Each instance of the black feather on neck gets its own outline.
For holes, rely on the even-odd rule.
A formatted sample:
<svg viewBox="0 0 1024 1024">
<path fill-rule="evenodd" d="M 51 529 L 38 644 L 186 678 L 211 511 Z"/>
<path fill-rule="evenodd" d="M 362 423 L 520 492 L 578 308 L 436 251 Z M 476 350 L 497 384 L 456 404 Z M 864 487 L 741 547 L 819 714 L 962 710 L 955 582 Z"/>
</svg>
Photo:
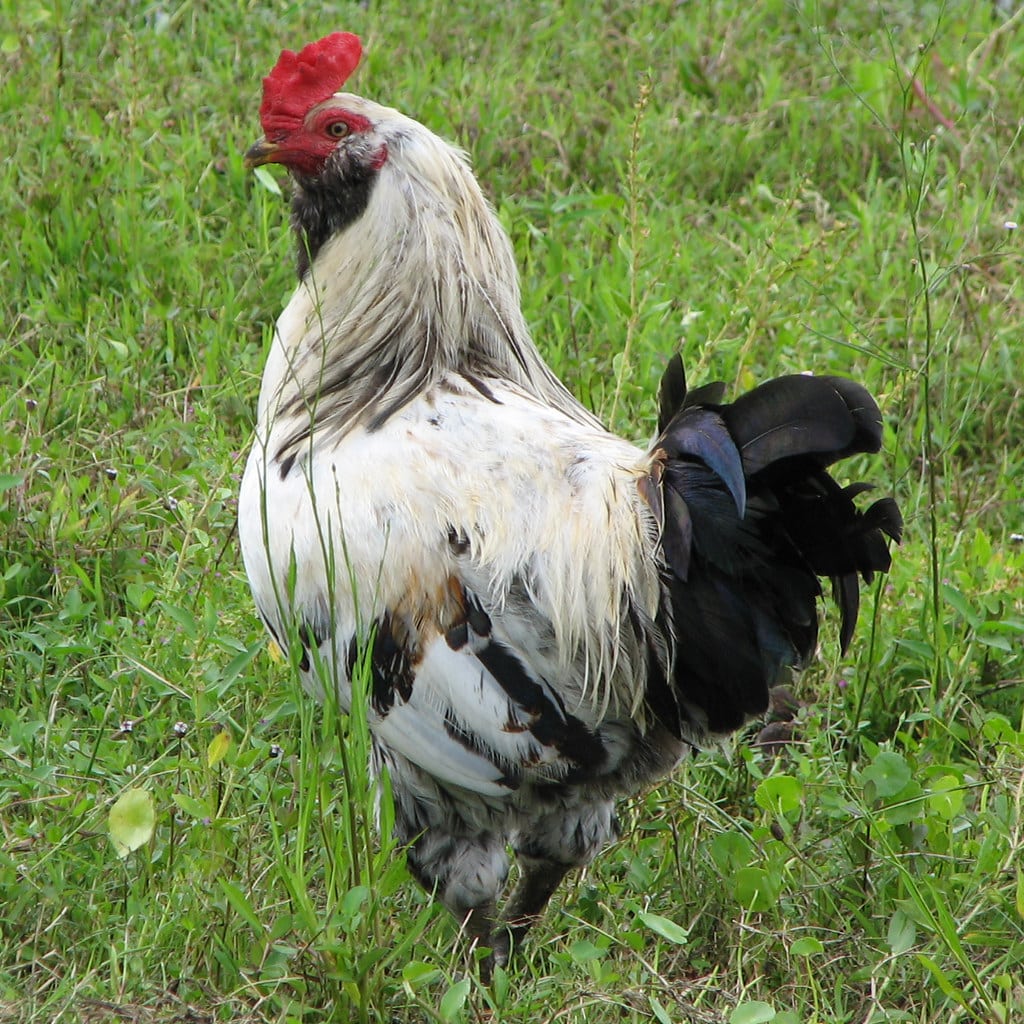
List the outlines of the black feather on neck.
<svg viewBox="0 0 1024 1024">
<path fill-rule="evenodd" d="M 297 240 L 297 271 L 299 278 L 303 278 L 323 245 L 332 237 L 358 219 L 366 209 L 373 187 L 378 175 L 376 170 L 366 167 L 349 167 L 343 175 L 329 165 L 319 177 L 296 176 L 297 187 L 292 202 L 292 224 Z"/>
</svg>

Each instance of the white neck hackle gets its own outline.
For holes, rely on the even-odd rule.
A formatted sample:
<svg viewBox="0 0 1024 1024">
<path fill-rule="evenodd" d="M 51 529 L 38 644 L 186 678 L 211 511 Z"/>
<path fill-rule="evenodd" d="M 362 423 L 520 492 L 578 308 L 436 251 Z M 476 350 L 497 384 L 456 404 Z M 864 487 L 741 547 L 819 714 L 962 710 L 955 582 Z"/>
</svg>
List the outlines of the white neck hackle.
<svg viewBox="0 0 1024 1024">
<path fill-rule="evenodd" d="M 260 399 L 260 420 L 270 415 L 294 419 L 292 440 L 308 438 L 312 431 L 346 432 L 356 423 L 376 426 L 417 394 L 453 373 L 484 383 L 489 378 L 509 381 L 579 421 L 594 422 L 546 366 L 530 337 L 520 307 L 518 275 L 509 238 L 479 188 L 463 154 L 405 115 L 354 96 L 335 97 L 371 120 L 388 153 L 362 214 L 323 245 L 279 320 Z"/>
</svg>

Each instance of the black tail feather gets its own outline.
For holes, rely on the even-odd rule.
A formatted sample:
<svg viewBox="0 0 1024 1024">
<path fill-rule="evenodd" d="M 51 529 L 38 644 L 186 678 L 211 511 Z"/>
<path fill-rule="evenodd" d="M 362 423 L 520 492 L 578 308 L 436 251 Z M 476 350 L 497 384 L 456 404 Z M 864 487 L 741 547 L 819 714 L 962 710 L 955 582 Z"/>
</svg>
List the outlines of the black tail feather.
<svg viewBox="0 0 1024 1024">
<path fill-rule="evenodd" d="M 793 458 L 804 457 L 826 466 L 857 452 L 877 452 L 881 445 L 881 418 L 877 406 L 866 390 L 853 382 L 839 378 L 790 375 L 772 380 L 745 394 L 723 409 L 723 415 L 743 455 L 744 469 L 750 476 Z"/>
<path fill-rule="evenodd" d="M 856 483 L 843 488 L 827 473 L 827 467 L 853 454 L 878 452 L 883 428 L 877 405 L 863 386 L 842 378 L 793 375 L 769 381 L 729 404 L 722 404 L 723 385 L 709 385 L 688 392 L 681 360 L 672 359 L 662 382 L 659 413 L 660 434 L 654 449 L 661 463 L 660 506 L 664 515 L 663 548 L 668 566 L 676 650 L 673 682 L 679 705 L 679 721 L 666 723 L 683 734 L 728 732 L 767 708 L 769 690 L 788 667 L 802 667 L 817 646 L 819 579 L 829 578 L 840 613 L 840 643 L 844 651 L 851 640 L 858 613 L 860 581 L 890 567 L 887 538 L 899 541 L 903 522 L 893 498 L 881 498 L 862 512 L 853 500 L 870 486 Z"/>
</svg>

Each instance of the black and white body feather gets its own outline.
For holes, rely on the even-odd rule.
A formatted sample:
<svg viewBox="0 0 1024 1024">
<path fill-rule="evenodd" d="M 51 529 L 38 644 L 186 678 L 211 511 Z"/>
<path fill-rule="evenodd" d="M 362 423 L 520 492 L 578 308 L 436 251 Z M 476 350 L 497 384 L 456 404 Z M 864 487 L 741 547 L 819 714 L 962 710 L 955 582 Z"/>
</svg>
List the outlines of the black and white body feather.
<svg viewBox="0 0 1024 1024">
<path fill-rule="evenodd" d="M 588 863 L 616 832 L 614 801 L 668 774 L 687 750 L 730 732 L 766 709 L 769 688 L 816 649 L 819 577 L 831 579 L 847 642 L 857 613 L 858 582 L 890 564 L 885 537 L 899 536 L 899 514 L 888 498 L 862 512 L 826 470 L 836 459 L 880 448 L 881 416 L 865 389 L 845 380 L 799 376 L 777 379 L 727 405 L 714 387 L 687 392 L 681 364 L 673 359 L 663 383 L 660 435 L 646 452 L 611 434 L 574 399 L 544 364 L 523 322 L 511 245 L 459 152 L 402 114 L 341 92 L 317 106 L 346 116 L 352 128 L 315 174 L 293 167 L 301 281 L 277 324 L 260 394 L 256 435 L 240 491 L 240 534 L 245 565 L 260 614 L 275 638 L 303 637 L 302 665 L 309 690 L 332 686 L 347 709 L 353 666 L 365 657 L 370 675 L 369 723 L 377 763 L 390 771 L 397 832 L 409 845 L 410 868 L 499 957 L 540 912 L 567 869 Z M 496 909 L 512 849 L 521 863 L 519 884 L 500 917 Z M 275 160 L 265 145 L 251 163 Z"/>
</svg>

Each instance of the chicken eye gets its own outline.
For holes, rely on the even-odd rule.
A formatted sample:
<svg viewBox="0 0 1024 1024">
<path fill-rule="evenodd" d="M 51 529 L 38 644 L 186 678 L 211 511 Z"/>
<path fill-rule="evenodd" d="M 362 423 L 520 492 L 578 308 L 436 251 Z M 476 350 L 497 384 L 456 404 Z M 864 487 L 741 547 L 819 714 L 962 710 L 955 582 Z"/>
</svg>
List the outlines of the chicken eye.
<svg viewBox="0 0 1024 1024">
<path fill-rule="evenodd" d="M 326 127 L 327 134 L 334 138 L 339 139 L 343 138 L 349 134 L 350 130 L 349 126 L 344 121 L 338 120 L 329 123 Z"/>
</svg>

